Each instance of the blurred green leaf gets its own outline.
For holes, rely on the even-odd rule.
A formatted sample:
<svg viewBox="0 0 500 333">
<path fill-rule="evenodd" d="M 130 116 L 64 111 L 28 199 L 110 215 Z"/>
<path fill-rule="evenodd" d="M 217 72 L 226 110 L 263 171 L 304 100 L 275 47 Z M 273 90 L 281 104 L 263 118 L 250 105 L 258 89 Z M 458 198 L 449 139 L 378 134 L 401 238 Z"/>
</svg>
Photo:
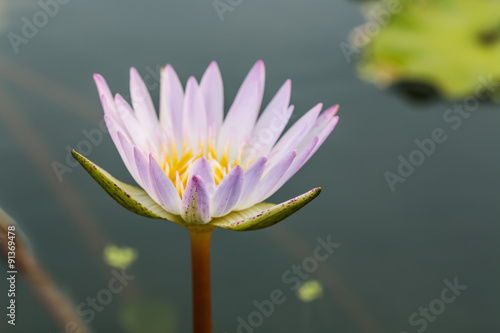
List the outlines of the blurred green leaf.
<svg viewBox="0 0 500 333">
<path fill-rule="evenodd" d="M 103 252 L 103 256 L 106 263 L 112 267 L 124 269 L 129 268 L 133 262 L 138 258 L 138 252 L 134 248 L 128 247 L 119 247 L 111 244 L 106 246 Z"/>
<path fill-rule="evenodd" d="M 488 0 L 388 0 L 382 1 L 383 7 L 369 10 L 371 18 L 367 24 L 354 30 L 350 37 L 356 47 L 356 42 L 364 38 L 369 40 L 362 53 L 358 68 L 361 77 L 383 87 L 403 82 L 427 83 L 431 85 L 443 96 L 451 99 L 460 98 L 473 94 L 480 83 L 477 79 L 492 77 L 500 81 L 500 1 Z M 389 11 L 388 6 L 395 1 L 400 4 L 399 10 L 386 18 L 381 16 L 382 10 Z M 373 27 L 378 24 L 380 30 L 375 34 Z M 368 29 L 370 23 L 373 30 Z"/>
<path fill-rule="evenodd" d="M 178 314 L 173 306 L 162 301 L 152 299 L 150 300 L 143 300 L 127 303 L 122 309 L 120 313 L 120 322 L 124 327 L 128 333 L 174 333 L 178 331 Z"/>
</svg>

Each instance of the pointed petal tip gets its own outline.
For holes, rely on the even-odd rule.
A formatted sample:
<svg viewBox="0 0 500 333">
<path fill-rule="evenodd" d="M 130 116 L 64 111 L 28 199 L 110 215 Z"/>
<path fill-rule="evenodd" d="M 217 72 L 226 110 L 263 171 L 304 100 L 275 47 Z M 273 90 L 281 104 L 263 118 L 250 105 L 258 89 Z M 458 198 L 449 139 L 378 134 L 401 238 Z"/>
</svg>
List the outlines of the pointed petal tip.
<svg viewBox="0 0 500 333">
<path fill-rule="evenodd" d="M 130 69 L 130 73 L 131 77 L 133 75 L 139 75 L 139 74 L 136 68 L 135 67 L 131 67 Z"/>
<path fill-rule="evenodd" d="M 198 85 L 198 83 L 195 77 L 194 76 L 190 76 L 187 81 L 187 85 L 194 85 L 192 84 Z"/>
<path fill-rule="evenodd" d="M 203 185 L 204 183 L 203 179 L 199 176 L 197 175 L 193 175 L 191 178 L 194 184 L 199 185 Z"/>
<path fill-rule="evenodd" d="M 251 69 L 262 73 L 263 72 L 265 72 L 265 66 L 263 60 L 258 60 Z"/>
<path fill-rule="evenodd" d="M 210 69 L 215 69 L 213 70 L 217 69 L 218 71 L 219 67 L 216 61 L 214 60 L 212 61 L 211 61 L 208 67 Z"/>
<path fill-rule="evenodd" d="M 338 121 L 339 116 L 337 114 L 339 109 L 338 105 L 336 105 L 329 108 L 323 112 L 322 117 L 323 120 L 330 121 L 335 120 L 333 121 Z"/>
<path fill-rule="evenodd" d="M 334 105 L 325 111 L 326 112 L 332 112 L 333 115 L 336 115 L 338 113 L 339 109 L 339 104 L 335 104 L 337 105 Z"/>
<path fill-rule="evenodd" d="M 94 73 L 93 76 L 95 82 L 104 83 L 105 81 L 102 75 L 98 74 L 99 73 Z"/>
</svg>

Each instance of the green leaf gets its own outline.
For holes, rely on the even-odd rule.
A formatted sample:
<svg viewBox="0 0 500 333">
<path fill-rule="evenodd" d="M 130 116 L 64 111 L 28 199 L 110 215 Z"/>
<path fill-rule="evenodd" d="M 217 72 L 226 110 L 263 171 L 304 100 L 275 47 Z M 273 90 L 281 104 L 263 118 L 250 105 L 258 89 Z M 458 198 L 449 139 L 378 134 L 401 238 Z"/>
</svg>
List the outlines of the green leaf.
<svg viewBox="0 0 500 333">
<path fill-rule="evenodd" d="M 399 12 L 385 18 L 376 13 L 389 13 L 393 1 L 385 0 L 381 2 L 369 2 L 375 6 L 367 12 L 372 13 L 368 23 L 354 30 L 351 35 L 354 45 L 360 48 L 364 47 L 358 67 L 359 74 L 364 79 L 383 87 L 394 85 L 403 82 L 425 83 L 432 86 L 445 98 L 458 99 L 477 94 L 477 89 L 482 89 L 492 94 L 492 98 L 499 94 L 496 83 L 500 77 L 500 1 L 482 0 L 397 0 Z M 485 79 L 493 82 L 488 86 L 484 86 Z M 372 32 L 373 27 L 377 28 L 381 31 Z"/>
<path fill-rule="evenodd" d="M 273 225 L 283 220 L 297 211 L 314 199 L 321 192 L 321 188 L 317 187 L 297 197 L 276 205 L 269 203 L 263 202 L 241 211 L 234 211 L 223 217 L 213 219 L 209 224 L 224 228 L 229 230 L 240 231 L 248 231 L 262 229 Z"/>
<path fill-rule="evenodd" d="M 151 218 L 169 220 L 177 223 L 186 226 L 181 217 L 170 213 L 166 211 L 160 206 L 143 190 L 141 188 L 124 183 L 116 179 L 103 169 L 98 166 L 74 150 L 72 150 L 72 155 L 109 195 L 121 205 L 136 214 Z"/>
</svg>

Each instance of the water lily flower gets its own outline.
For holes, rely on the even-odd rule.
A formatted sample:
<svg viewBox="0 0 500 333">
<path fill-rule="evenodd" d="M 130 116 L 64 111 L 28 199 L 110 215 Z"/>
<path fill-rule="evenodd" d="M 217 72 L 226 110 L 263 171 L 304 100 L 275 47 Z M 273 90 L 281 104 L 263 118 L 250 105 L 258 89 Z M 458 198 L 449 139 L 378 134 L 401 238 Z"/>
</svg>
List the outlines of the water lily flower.
<svg viewBox="0 0 500 333">
<path fill-rule="evenodd" d="M 280 221 L 306 204 L 319 194 L 321 188 L 316 188 L 300 196 L 278 205 L 261 202 L 274 193 L 302 167 L 321 145 L 338 123 L 337 106 L 333 106 L 320 114 L 323 104 L 317 104 L 303 116 L 280 138 L 293 110 L 290 105 L 291 81 L 287 79 L 257 120 L 264 91 L 265 71 L 263 61 L 258 61 L 249 72 L 223 121 L 223 83 L 216 61 L 210 64 L 199 83 L 191 76 L 184 91 L 175 70 L 169 64 L 162 70 L 161 78 L 159 119 L 146 86 L 135 68 L 130 69 L 130 86 L 132 106 L 118 94 L 113 97 L 104 78 L 96 73 L 94 77 L 100 96 L 109 132 L 129 172 L 142 189 L 122 183 L 75 151 L 74 156 L 112 197 L 131 211 L 145 216 L 170 220 L 187 227 L 207 226 L 220 227 L 232 230 L 251 230 L 263 228 Z"/>
<path fill-rule="evenodd" d="M 193 332 L 198 333 L 212 333 L 211 316 L 210 273 L 209 249 L 212 230 L 219 227 L 231 230 L 254 230 L 271 226 L 297 211 L 316 197 L 321 189 L 315 188 L 295 198 L 277 205 L 264 202 L 298 171 L 317 150 L 336 126 L 338 105 L 321 112 L 322 104 L 316 105 L 303 116 L 282 136 L 281 135 L 293 111 L 290 105 L 291 81 L 286 81 L 258 118 L 264 89 L 265 74 L 263 61 L 257 61 L 242 84 L 225 118 L 223 116 L 223 86 L 220 72 L 216 62 L 210 63 L 199 84 L 194 77 L 190 77 L 184 90 L 173 68 L 169 64 L 161 72 L 160 111 L 158 117 L 146 86 L 136 70 L 132 68 L 130 74 L 131 106 L 118 93 L 114 99 L 105 80 L 99 74 L 94 76 L 100 96 L 108 130 L 125 165 L 140 188 L 121 182 L 74 150 L 73 155 L 89 173 L 115 200 L 128 209 L 143 216 L 173 221 L 189 229 L 191 238 L 193 300 Z"/>
</svg>

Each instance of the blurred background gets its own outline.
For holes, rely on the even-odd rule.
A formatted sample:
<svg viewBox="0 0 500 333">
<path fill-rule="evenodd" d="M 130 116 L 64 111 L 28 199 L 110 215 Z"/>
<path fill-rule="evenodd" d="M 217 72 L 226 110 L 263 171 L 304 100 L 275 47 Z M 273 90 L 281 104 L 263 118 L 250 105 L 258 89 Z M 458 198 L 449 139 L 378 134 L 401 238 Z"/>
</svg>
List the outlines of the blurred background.
<svg viewBox="0 0 500 333">
<path fill-rule="evenodd" d="M 265 105 L 287 78 L 292 79 L 293 122 L 319 101 L 328 106 L 340 103 L 340 123 L 315 156 L 270 200 L 279 203 L 319 185 L 324 191 L 316 200 L 282 224 L 262 231 L 237 233 L 221 230 L 214 232 L 212 253 L 214 332 L 376 332 L 498 332 L 500 328 L 499 206 L 500 182 L 500 105 L 496 103 L 500 80 L 500 2 L 491 0 L 434 1 L 262 0 L 150 1 L 0 0 L 0 207 L 17 222 L 19 234 L 43 268 L 93 332 L 190 332 L 191 326 L 190 252 L 188 232 L 178 225 L 136 216 L 115 203 L 69 155 L 68 150 L 75 148 L 122 181 L 133 183 L 109 136 L 101 130 L 103 113 L 91 75 L 98 72 L 106 78 L 113 92 L 128 96 L 129 67 L 137 67 L 158 106 L 158 70 L 170 62 L 184 84 L 191 74 L 199 79 L 212 59 L 218 61 L 224 81 L 226 111 L 250 67 L 260 58 L 266 65 Z M 23 276 L 17 275 L 17 314 L 15 327 L 7 324 L 7 264 L 0 263 L 1 332 L 72 332 L 60 326 Z M 298 276 L 291 269 L 313 255 L 319 238 L 341 245 L 312 272 Z M 252 314 L 259 311 L 254 302 L 266 301 L 276 288 L 287 298 L 269 316 Z M 109 284 L 124 267 L 131 278 L 120 292 L 109 293 Z M 447 292 L 457 296 L 452 302 L 443 302 L 442 291 L 455 283 L 468 288 Z M 298 293 L 284 275 L 304 282 Z M 94 308 L 90 304 L 93 298 L 101 302 Z"/>
</svg>

